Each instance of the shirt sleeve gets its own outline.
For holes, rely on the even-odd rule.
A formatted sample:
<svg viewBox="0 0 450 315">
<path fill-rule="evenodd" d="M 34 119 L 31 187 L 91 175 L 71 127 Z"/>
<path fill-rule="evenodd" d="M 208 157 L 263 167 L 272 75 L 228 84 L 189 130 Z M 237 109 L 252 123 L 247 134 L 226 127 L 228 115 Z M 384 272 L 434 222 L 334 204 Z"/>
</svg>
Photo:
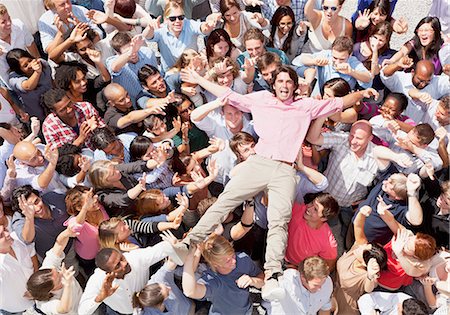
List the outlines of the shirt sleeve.
<svg viewBox="0 0 450 315">
<path fill-rule="evenodd" d="M 357 70 L 355 71 L 370 73 L 368 70 L 356 57 L 352 56 L 351 56 L 349 60 L 349 63 L 352 69 Z M 363 88 L 366 89 L 371 87 L 373 82 L 373 79 L 372 79 L 368 82 L 363 82 L 359 80 L 357 80 L 358 84 Z"/>
<path fill-rule="evenodd" d="M 37 303 L 38 308 L 40 309 L 43 314 L 52 315 L 59 315 L 58 310 L 60 300 L 54 298 L 48 301 L 42 302 Z"/>
<path fill-rule="evenodd" d="M 337 243 L 335 238 L 333 234 L 329 228 L 327 231 L 327 239 L 328 241 L 326 242 L 327 246 L 320 252 L 319 251 L 319 256 L 323 258 L 324 259 L 329 260 L 336 259 L 337 257 Z"/>
<path fill-rule="evenodd" d="M 100 291 L 101 286 L 104 278 L 104 276 L 101 277 L 101 274 L 94 273 L 89 279 L 79 302 L 78 311 L 79 314 L 93 314 L 98 307 L 101 303 L 95 302 L 95 299 Z"/>
<path fill-rule="evenodd" d="M 27 77 L 21 76 L 22 77 L 16 76 L 11 76 L 9 80 L 10 86 L 14 89 L 21 92 L 26 92 L 24 88 L 22 87 L 22 83 L 28 79 Z"/>
<path fill-rule="evenodd" d="M 330 149 L 341 146 L 342 145 L 347 141 L 348 141 L 348 134 L 344 133 L 332 132 L 325 132 L 327 133 L 323 133 L 323 135 L 324 141 L 322 145 L 318 147 L 318 150 Z"/>
<path fill-rule="evenodd" d="M 12 222 L 12 228 L 15 233 L 16 231 L 16 234 L 20 241 L 24 242 L 26 244 L 30 244 L 33 242 L 26 242 L 23 237 L 22 234 L 25 222 L 25 217 L 23 217 L 23 215 L 17 212 L 16 211 L 13 215 Z"/>
<path fill-rule="evenodd" d="M 300 179 L 299 183 L 296 188 L 296 202 L 301 203 L 305 202 L 304 201 L 303 197 L 307 194 L 320 192 L 324 190 L 328 187 L 328 181 L 326 177 L 322 175 L 322 181 L 317 184 L 312 183 L 303 173 L 299 173 L 300 177 Z"/>
<path fill-rule="evenodd" d="M 300 100 L 294 103 L 300 110 L 307 112 L 311 115 L 311 120 L 330 115 L 342 110 L 343 106 L 343 102 L 342 98 L 335 98 L 327 100 L 317 100 L 312 98 L 308 98 L 303 100 Z"/>
<path fill-rule="evenodd" d="M 52 249 L 51 249 L 47 251 L 41 267 L 39 268 L 41 269 L 52 268 L 59 269 L 61 266 L 63 259 L 64 261 L 65 256 L 64 251 L 60 257 L 56 256 Z"/>
</svg>

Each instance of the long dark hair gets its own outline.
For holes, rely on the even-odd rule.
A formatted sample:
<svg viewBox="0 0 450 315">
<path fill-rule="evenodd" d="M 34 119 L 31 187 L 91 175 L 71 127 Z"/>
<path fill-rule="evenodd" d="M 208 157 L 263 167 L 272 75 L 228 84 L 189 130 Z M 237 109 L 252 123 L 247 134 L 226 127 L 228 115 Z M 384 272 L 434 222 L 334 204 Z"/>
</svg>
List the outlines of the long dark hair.
<svg viewBox="0 0 450 315">
<path fill-rule="evenodd" d="M 378 51 L 379 56 L 380 56 L 386 51 L 390 48 L 390 41 L 392 34 L 393 30 L 391 25 L 389 22 L 385 21 L 376 25 L 372 28 L 370 30 L 368 34 L 368 39 L 367 39 L 369 47 L 370 47 L 370 37 L 374 36 L 375 35 L 382 35 L 386 37 L 386 44 L 380 49 Z M 363 63 L 366 68 L 370 70 L 371 68 L 371 60 L 373 52 L 372 53 Z"/>
<path fill-rule="evenodd" d="M 291 43 L 292 39 L 296 26 L 295 20 L 295 16 L 293 11 L 289 6 L 285 6 L 278 7 L 273 16 L 271 22 L 271 33 L 269 42 L 267 46 L 274 47 L 274 37 L 280 22 L 283 17 L 287 16 L 291 17 L 293 25 L 289 32 L 287 37 L 282 46 L 281 50 L 287 53 L 290 53 Z"/>
<path fill-rule="evenodd" d="M 368 9 L 372 12 L 374 11 L 374 9 L 378 8 L 380 14 L 382 15 L 386 15 L 386 21 L 390 22 L 392 18 L 390 8 L 390 1 L 388 0 L 375 0 L 369 5 Z"/>
<path fill-rule="evenodd" d="M 422 60 L 422 49 L 426 50 L 425 51 L 425 59 L 432 59 L 438 52 L 443 44 L 443 40 L 441 36 L 441 25 L 439 19 L 436 17 L 429 17 L 429 16 L 422 19 L 417 25 L 414 31 L 415 35 L 413 38 L 414 44 L 413 49 L 417 56 L 418 60 Z M 420 40 L 418 36 L 418 30 L 422 25 L 427 23 L 430 24 L 434 31 L 434 38 L 432 42 L 428 46 L 424 47 L 421 44 Z"/>
<path fill-rule="evenodd" d="M 25 73 L 21 70 L 20 65 L 20 59 L 23 58 L 27 58 L 34 59 L 34 58 L 28 51 L 18 48 L 16 48 L 9 51 L 6 56 L 6 60 L 10 68 L 10 72 L 15 72 L 20 75 L 25 75 Z"/>
<path fill-rule="evenodd" d="M 206 52 L 208 60 L 214 55 L 214 45 L 220 42 L 220 41 L 224 41 L 228 43 L 229 47 L 229 49 L 226 55 L 228 58 L 231 54 L 232 49 L 235 47 L 233 43 L 232 44 L 231 39 L 228 33 L 223 29 L 216 29 L 211 32 L 206 41 Z"/>
</svg>

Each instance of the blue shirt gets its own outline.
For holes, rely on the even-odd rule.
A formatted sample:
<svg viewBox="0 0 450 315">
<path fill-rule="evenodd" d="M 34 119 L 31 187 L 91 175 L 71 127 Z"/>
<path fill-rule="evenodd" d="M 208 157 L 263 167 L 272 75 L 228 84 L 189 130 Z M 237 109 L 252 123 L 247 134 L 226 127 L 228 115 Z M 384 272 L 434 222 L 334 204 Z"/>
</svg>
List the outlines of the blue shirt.
<svg viewBox="0 0 450 315">
<path fill-rule="evenodd" d="M 117 72 L 113 72 L 111 68 L 112 64 L 118 57 L 117 55 L 110 57 L 106 60 L 106 65 L 112 77 L 112 81 L 119 84 L 127 90 L 130 97 L 134 105 L 136 105 L 137 96 L 142 89 L 142 87 L 137 76 L 138 72 L 144 65 L 148 64 L 153 66 L 158 67 L 158 65 L 154 51 L 150 48 L 146 47 L 141 47 L 137 54 L 139 58 L 137 62 L 133 63 L 129 62 Z"/>
<path fill-rule="evenodd" d="M 183 23 L 183 28 L 178 38 L 168 30 L 167 25 L 163 25 L 160 29 L 155 30 L 154 37 L 150 40 L 158 43 L 159 50 L 161 54 L 161 63 L 162 71 L 164 72 L 175 64 L 177 60 L 185 50 L 190 48 L 198 52 L 197 40 L 197 36 L 203 34 L 200 28 L 201 22 L 193 20 L 185 19 Z"/>
<path fill-rule="evenodd" d="M 250 309 L 252 305 L 249 298 L 249 288 L 241 289 L 236 285 L 236 281 L 243 275 L 248 275 L 253 278 L 262 272 L 255 264 L 247 254 L 243 253 L 236 253 L 236 267 L 231 273 L 224 275 L 214 272 L 209 269 L 204 272 L 199 282 L 204 284 L 206 287 L 206 293 L 204 298 L 212 303 L 212 304 L 209 314 L 246 314 Z"/>
<path fill-rule="evenodd" d="M 355 89 L 356 83 L 364 89 L 368 88 L 372 86 L 372 79 L 367 83 L 357 80 L 353 77 L 349 75 L 340 73 L 341 72 L 336 71 L 332 63 L 332 50 L 326 50 L 318 53 L 313 54 L 313 58 L 327 58 L 329 61 L 328 65 L 324 66 L 317 66 L 317 75 L 318 81 L 317 83 L 319 87 L 322 87 L 326 81 L 335 78 L 342 78 L 348 82 L 352 90 Z M 370 73 L 367 69 L 356 57 L 350 56 L 347 62 L 351 68 L 357 71 L 365 72 Z"/>
</svg>

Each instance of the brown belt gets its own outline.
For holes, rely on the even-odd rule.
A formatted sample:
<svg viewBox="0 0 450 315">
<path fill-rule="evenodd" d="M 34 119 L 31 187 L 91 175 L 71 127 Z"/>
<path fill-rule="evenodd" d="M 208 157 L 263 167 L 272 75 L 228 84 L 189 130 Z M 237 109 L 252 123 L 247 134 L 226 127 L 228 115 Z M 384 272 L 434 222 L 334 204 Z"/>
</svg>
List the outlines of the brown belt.
<svg viewBox="0 0 450 315">
<path fill-rule="evenodd" d="M 279 160 L 277 160 L 277 161 L 288 165 L 292 167 L 295 167 L 295 162 L 290 162 Z"/>
</svg>

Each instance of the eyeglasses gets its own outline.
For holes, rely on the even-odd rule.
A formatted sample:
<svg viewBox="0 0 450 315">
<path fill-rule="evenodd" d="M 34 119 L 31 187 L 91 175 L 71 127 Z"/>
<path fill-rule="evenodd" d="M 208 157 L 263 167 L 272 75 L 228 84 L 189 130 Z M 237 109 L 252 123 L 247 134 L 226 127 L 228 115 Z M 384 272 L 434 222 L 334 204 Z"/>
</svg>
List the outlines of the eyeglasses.
<svg viewBox="0 0 450 315">
<path fill-rule="evenodd" d="M 293 23 L 291 22 L 287 23 L 279 23 L 279 27 L 292 27 L 293 25 Z"/>
<path fill-rule="evenodd" d="M 167 18 L 172 22 L 174 22 L 178 19 L 179 21 L 183 21 L 185 17 L 185 15 L 182 15 L 178 16 L 171 16 Z"/>
<path fill-rule="evenodd" d="M 334 12 L 339 8 L 337 7 L 333 7 L 335 6 L 330 7 L 328 6 L 324 6 L 322 7 L 324 11 L 326 11 L 330 10 Z"/>
</svg>

